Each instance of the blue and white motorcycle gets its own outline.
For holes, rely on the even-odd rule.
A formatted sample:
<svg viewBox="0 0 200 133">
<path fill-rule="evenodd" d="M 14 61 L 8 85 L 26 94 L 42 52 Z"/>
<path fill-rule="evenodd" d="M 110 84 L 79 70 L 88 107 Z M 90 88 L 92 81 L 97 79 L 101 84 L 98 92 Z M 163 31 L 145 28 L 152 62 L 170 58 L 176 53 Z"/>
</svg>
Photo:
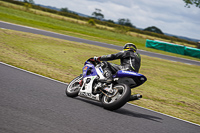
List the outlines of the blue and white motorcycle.
<svg viewBox="0 0 200 133">
<path fill-rule="evenodd" d="M 104 75 L 104 71 L 101 66 L 101 62 L 95 62 L 91 61 L 88 59 L 85 63 L 83 69 L 83 74 L 82 74 L 71 81 L 68 85 L 66 89 L 66 95 L 70 97 L 74 97 L 79 96 L 95 100 L 101 102 L 103 107 L 108 110 L 114 110 L 118 109 L 124 105 L 129 101 L 136 100 L 137 100 L 143 97 L 139 94 L 131 95 L 131 88 L 134 88 L 144 83 L 147 79 L 144 75 L 131 71 L 126 71 L 120 70 L 114 75 L 113 76 L 113 81 L 109 84 L 103 81 L 105 80 L 102 79 L 105 79 Z"/>
</svg>

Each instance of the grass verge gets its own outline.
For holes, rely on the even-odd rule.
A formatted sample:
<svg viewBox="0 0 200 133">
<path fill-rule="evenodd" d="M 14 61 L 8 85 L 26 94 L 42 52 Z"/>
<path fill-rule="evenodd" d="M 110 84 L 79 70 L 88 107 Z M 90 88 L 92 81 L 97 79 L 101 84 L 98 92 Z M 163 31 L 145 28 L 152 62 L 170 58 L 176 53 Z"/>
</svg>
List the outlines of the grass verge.
<svg viewBox="0 0 200 133">
<path fill-rule="evenodd" d="M 70 82 L 73 78 L 81 73 L 84 61 L 89 58 L 94 56 L 98 56 L 118 52 L 117 50 L 109 49 L 81 43 L 73 42 L 68 41 L 34 34 L 26 33 L 3 29 L 0 29 L 0 61 L 49 77 L 55 79 L 65 82 Z M 156 58 L 154 58 L 142 55 L 142 64 L 140 72 L 147 76 L 148 80 L 145 84 L 140 87 L 133 89 L 131 93 L 139 93 L 144 96 L 141 100 L 130 102 L 137 105 L 157 111 L 180 118 L 186 120 L 199 124 L 200 124 L 200 96 L 200 81 L 199 83 L 200 75 L 199 76 L 200 71 L 199 66 L 189 65 L 181 63 L 168 61 Z M 114 63 L 119 63 L 119 61 L 115 61 Z"/>
</svg>

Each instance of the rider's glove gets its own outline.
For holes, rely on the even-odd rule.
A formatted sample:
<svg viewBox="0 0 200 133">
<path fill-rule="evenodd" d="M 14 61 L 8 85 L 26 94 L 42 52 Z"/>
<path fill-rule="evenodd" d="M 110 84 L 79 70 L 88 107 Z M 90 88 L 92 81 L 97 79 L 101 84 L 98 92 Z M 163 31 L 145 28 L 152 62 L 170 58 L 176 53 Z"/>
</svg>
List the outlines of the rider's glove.
<svg viewBox="0 0 200 133">
<path fill-rule="evenodd" d="M 95 61 L 94 58 L 90 58 L 89 60 L 93 62 Z"/>
<path fill-rule="evenodd" d="M 95 60 L 93 61 L 97 61 L 100 62 L 100 58 L 102 57 L 96 57 L 96 55 L 93 59 Z"/>
</svg>

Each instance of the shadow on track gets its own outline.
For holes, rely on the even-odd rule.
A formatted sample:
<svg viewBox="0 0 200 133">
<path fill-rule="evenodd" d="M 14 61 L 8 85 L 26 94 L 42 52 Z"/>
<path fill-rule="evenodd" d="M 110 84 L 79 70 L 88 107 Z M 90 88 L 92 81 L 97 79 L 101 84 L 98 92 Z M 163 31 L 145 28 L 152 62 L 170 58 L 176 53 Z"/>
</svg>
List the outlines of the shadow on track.
<svg viewBox="0 0 200 133">
<path fill-rule="evenodd" d="M 112 112 L 118 113 L 124 115 L 131 116 L 132 117 L 141 118 L 153 121 L 161 123 L 163 123 L 160 121 L 164 119 L 155 116 L 144 114 L 136 112 L 131 111 L 126 109 L 122 107 L 122 108 L 119 109 Z"/>
<path fill-rule="evenodd" d="M 78 97 L 74 98 L 74 99 L 82 101 L 96 106 L 102 107 L 100 102 L 94 101 L 90 99 L 79 97 Z"/>
<path fill-rule="evenodd" d="M 114 111 L 110 111 L 112 112 L 128 116 L 136 118 L 141 118 L 157 122 L 162 123 L 161 121 L 164 119 L 155 116 L 144 114 L 136 112 L 134 112 L 131 110 L 126 109 L 122 107 L 122 108 L 119 109 Z M 94 101 L 92 100 L 79 97 L 78 97 L 74 99 L 79 100 L 80 100 L 87 103 L 97 106 L 101 107 L 102 108 L 103 108 L 100 102 Z"/>
</svg>

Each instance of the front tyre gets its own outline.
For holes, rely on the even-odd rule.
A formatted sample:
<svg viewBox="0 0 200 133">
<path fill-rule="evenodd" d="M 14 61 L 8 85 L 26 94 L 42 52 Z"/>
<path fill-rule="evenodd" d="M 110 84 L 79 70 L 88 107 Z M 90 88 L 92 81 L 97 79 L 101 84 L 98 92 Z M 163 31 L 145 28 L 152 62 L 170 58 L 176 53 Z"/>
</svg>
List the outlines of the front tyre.
<svg viewBox="0 0 200 133">
<path fill-rule="evenodd" d="M 112 88 L 118 89 L 118 90 L 117 94 L 113 97 L 110 97 L 112 98 L 105 96 L 107 95 L 103 95 L 101 99 L 102 105 L 105 109 L 110 110 L 115 110 L 120 108 L 124 105 L 126 104 L 126 103 L 129 99 L 131 94 L 131 90 L 130 87 L 125 84 L 118 84 L 116 85 Z"/>
<path fill-rule="evenodd" d="M 65 93 L 66 91 L 66 95 L 70 97 L 74 97 L 78 96 L 78 95 L 80 88 L 80 84 L 79 83 L 82 79 L 83 78 L 81 74 L 80 76 L 77 77 L 71 81 L 67 87 Z"/>
</svg>

